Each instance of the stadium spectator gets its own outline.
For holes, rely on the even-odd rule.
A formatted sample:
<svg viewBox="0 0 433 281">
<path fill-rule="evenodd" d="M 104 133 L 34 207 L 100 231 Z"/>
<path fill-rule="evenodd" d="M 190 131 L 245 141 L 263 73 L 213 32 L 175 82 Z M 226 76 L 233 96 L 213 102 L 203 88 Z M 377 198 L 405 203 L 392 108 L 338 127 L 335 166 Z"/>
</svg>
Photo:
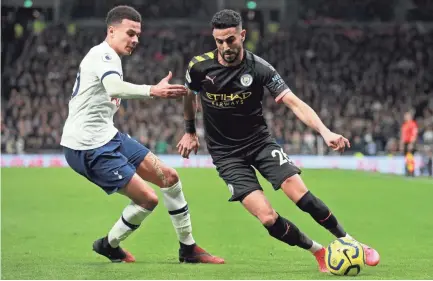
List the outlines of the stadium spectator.
<svg viewBox="0 0 433 281">
<path fill-rule="evenodd" d="M 361 21 L 388 21 L 393 18 L 394 12 L 392 8 L 395 4 L 395 0 L 354 0 L 350 1 L 340 0 L 306 0 L 300 1 L 302 12 L 302 18 L 306 20 L 345 20 L 354 21 L 352 20 Z"/>
<path fill-rule="evenodd" d="M 347 153 L 359 152 L 370 155 L 399 153 L 399 134 L 403 111 L 416 109 L 415 117 L 419 126 L 418 144 L 431 144 L 433 120 L 433 74 L 430 70 L 433 53 L 433 32 L 418 25 L 379 25 L 373 29 L 368 26 L 311 25 L 297 24 L 284 34 L 279 33 L 259 41 L 256 52 L 275 66 L 294 91 L 317 111 L 330 128 L 347 136 L 354 145 Z M 39 36 L 27 37 L 29 48 L 25 48 L 20 57 L 5 69 L 3 76 L 2 131 L 2 152 L 15 152 L 60 151 L 59 138 L 67 112 L 67 105 L 76 76 L 79 61 L 89 47 L 104 39 L 97 36 L 98 30 L 76 28 L 75 32 L 67 32 L 67 26 L 48 26 Z M 156 83 L 170 70 L 174 70 L 174 83 L 183 82 L 187 62 L 195 54 L 214 49 L 214 42 L 208 30 L 181 27 L 156 30 L 144 29 L 141 41 L 141 45 L 133 55 L 125 60 L 125 79 L 135 83 Z M 145 101 L 124 101 L 115 121 L 119 128 L 159 153 L 175 153 L 175 144 L 183 132 L 182 106 L 180 101 L 173 100 L 149 103 Z M 264 113 L 273 134 L 289 154 L 305 153 L 312 154 L 318 153 L 320 138 L 309 130 L 287 109 L 275 103 L 270 96 L 265 96 L 263 102 L 266 108 Z M 202 121 L 197 123 L 199 135 L 203 136 Z M 324 153 L 333 153 L 325 149 Z"/>
</svg>

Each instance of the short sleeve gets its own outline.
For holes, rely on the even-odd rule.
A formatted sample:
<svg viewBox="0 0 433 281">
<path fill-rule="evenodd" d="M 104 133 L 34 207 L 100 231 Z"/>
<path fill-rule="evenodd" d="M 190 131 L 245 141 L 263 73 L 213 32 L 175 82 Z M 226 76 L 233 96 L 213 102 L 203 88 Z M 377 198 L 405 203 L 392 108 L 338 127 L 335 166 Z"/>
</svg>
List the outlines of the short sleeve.
<svg viewBox="0 0 433 281">
<path fill-rule="evenodd" d="M 279 74 L 269 63 L 265 62 L 264 63 L 262 69 L 263 80 L 264 84 L 269 91 L 276 102 L 280 102 L 282 98 L 282 93 L 289 88 L 285 82 Z"/>
<path fill-rule="evenodd" d="M 97 76 L 100 80 L 102 82 L 105 77 L 109 75 L 118 75 L 122 78 L 123 76 L 122 65 L 120 57 L 116 54 L 112 52 L 108 52 L 102 53 L 96 53 L 93 57 L 93 63 L 92 67 L 94 67 Z"/>
<path fill-rule="evenodd" d="M 189 64 L 187 71 L 186 69 L 185 80 L 185 86 L 192 91 L 196 93 L 200 92 L 201 86 L 201 82 L 200 73 L 198 70 L 196 65 L 194 65 L 192 61 Z"/>
</svg>

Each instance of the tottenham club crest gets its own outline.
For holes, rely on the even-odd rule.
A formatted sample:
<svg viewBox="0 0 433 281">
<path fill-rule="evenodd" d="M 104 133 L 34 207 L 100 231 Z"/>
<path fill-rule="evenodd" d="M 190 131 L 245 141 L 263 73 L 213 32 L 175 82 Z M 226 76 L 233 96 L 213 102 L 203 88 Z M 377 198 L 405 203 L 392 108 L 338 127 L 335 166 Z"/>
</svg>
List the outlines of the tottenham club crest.
<svg viewBox="0 0 433 281">
<path fill-rule="evenodd" d="M 250 86 L 251 85 L 253 81 L 253 77 L 249 74 L 243 74 L 240 79 L 241 84 L 246 87 Z"/>
</svg>

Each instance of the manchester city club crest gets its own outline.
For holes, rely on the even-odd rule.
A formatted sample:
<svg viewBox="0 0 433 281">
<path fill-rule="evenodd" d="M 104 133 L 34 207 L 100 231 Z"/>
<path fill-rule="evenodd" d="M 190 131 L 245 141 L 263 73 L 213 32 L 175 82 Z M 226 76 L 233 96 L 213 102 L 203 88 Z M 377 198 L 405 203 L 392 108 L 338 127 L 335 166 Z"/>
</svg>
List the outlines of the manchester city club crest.
<svg viewBox="0 0 433 281">
<path fill-rule="evenodd" d="M 240 79 L 241 84 L 246 87 L 251 85 L 253 81 L 253 77 L 249 74 L 243 74 Z"/>
</svg>

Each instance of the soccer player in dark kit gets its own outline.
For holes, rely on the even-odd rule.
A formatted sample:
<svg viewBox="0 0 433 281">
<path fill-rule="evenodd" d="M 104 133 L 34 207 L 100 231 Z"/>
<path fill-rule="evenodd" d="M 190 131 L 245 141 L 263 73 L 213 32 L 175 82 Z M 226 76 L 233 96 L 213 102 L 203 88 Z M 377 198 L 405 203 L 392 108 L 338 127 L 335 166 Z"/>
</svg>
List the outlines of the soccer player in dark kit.
<svg viewBox="0 0 433 281">
<path fill-rule="evenodd" d="M 199 142 L 196 134 L 194 101 L 199 95 L 202 105 L 207 147 L 220 176 L 224 180 L 232 194 L 230 201 L 240 201 L 245 208 L 261 222 L 271 236 L 291 246 L 296 246 L 309 251 L 314 255 L 319 265 L 319 271 L 327 272 L 325 261 L 325 250 L 323 246 L 307 237 L 296 225 L 277 213 L 266 198 L 255 174 L 254 167 L 272 184 L 275 190 L 282 189 L 285 195 L 303 211 L 309 213 L 313 219 L 337 237 L 350 237 L 327 206 L 307 189 L 300 176 L 301 171 L 294 164 L 279 145 L 271 137 L 263 116 L 262 102 L 265 86 L 278 104 L 282 103 L 291 109 L 301 121 L 321 134 L 327 145 L 336 151 L 342 151 L 351 144 L 346 138 L 329 130 L 322 122 L 314 110 L 296 96 L 273 67 L 263 59 L 243 48 L 246 32 L 242 27 L 241 15 L 231 10 L 223 10 L 216 13 L 212 20 L 213 36 L 217 46 L 216 50 L 194 57 L 189 64 L 186 74 L 186 85 L 189 89 L 189 93 L 184 99 L 184 116 L 186 124 L 186 132 L 177 146 L 179 153 L 186 159 L 192 151 L 198 152 Z M 365 251 L 367 265 L 374 266 L 379 263 L 379 253 L 371 247 L 361 244 Z"/>
</svg>

